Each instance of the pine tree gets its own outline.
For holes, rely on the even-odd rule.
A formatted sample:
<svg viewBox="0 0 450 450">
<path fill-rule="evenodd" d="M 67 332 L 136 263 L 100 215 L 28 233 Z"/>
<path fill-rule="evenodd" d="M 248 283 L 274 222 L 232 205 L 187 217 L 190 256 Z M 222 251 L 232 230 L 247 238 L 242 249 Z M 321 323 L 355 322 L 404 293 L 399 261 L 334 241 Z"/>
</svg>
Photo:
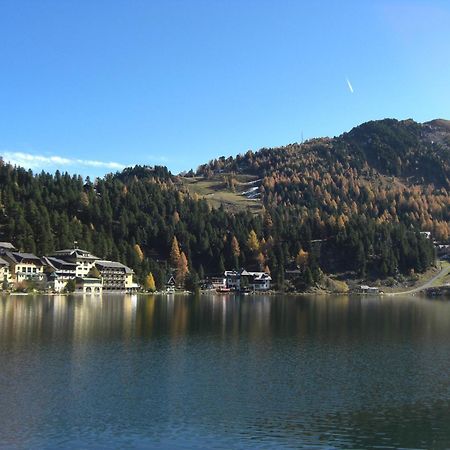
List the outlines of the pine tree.
<svg viewBox="0 0 450 450">
<path fill-rule="evenodd" d="M 205 276 L 204 269 L 202 264 L 200 264 L 198 271 L 198 276 L 200 280 L 204 280 Z"/>
<path fill-rule="evenodd" d="M 311 286 L 312 285 L 314 281 L 313 276 L 311 270 L 307 267 L 304 274 L 304 279 L 305 283 L 307 286 Z"/>
<path fill-rule="evenodd" d="M 225 270 L 225 265 L 224 260 L 222 255 L 219 256 L 218 265 L 218 273 L 223 274 Z"/>
<path fill-rule="evenodd" d="M 186 289 L 192 292 L 197 292 L 199 289 L 199 280 L 198 276 L 196 272 L 191 272 L 186 276 L 185 285 Z"/>
<path fill-rule="evenodd" d="M 75 281 L 74 279 L 70 279 L 66 284 L 65 289 L 66 292 L 71 293 L 75 291 L 76 287 Z"/>
<path fill-rule="evenodd" d="M 364 248 L 364 247 L 361 241 L 359 241 L 358 244 L 356 254 L 356 268 L 361 276 L 364 277 L 366 276 L 366 268 L 367 264 L 366 255 Z"/>
<path fill-rule="evenodd" d="M 259 265 L 259 270 L 263 270 L 263 269 L 265 265 L 265 258 L 262 252 L 259 252 L 256 259 L 257 259 L 258 267 Z"/>
</svg>

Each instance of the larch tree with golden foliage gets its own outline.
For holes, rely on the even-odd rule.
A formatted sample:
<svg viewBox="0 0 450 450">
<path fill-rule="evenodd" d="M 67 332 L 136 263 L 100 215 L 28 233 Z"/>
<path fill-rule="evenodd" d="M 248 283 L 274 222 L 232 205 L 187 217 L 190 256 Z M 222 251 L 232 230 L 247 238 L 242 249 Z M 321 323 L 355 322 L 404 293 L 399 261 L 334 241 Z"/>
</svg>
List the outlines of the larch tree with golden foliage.
<svg viewBox="0 0 450 450">
<path fill-rule="evenodd" d="M 234 235 L 231 242 L 231 247 L 232 253 L 234 258 L 235 268 L 238 268 L 239 265 L 240 249 L 239 243 L 236 237 Z"/>
<path fill-rule="evenodd" d="M 298 253 L 296 257 L 296 263 L 298 267 L 302 270 L 304 270 L 306 267 L 307 266 L 309 257 L 309 253 L 304 250 L 301 248 Z"/>
<path fill-rule="evenodd" d="M 148 291 L 154 292 L 156 289 L 155 281 L 152 273 L 150 272 L 149 272 L 144 281 L 144 288 Z"/>
<path fill-rule="evenodd" d="M 184 252 L 181 252 L 178 262 L 177 266 L 176 279 L 177 284 L 181 285 L 184 284 L 184 283 L 186 276 L 189 272 L 188 262 Z"/>
<path fill-rule="evenodd" d="M 258 238 L 254 230 L 251 230 L 248 237 L 247 241 L 247 245 L 248 247 L 251 251 L 256 253 L 259 249 L 260 245 Z"/>
<path fill-rule="evenodd" d="M 174 236 L 172 242 L 170 256 L 170 263 L 172 267 L 178 267 L 178 265 L 181 255 L 179 245 L 176 236 Z"/>
<path fill-rule="evenodd" d="M 134 246 L 134 250 L 140 262 L 142 262 L 144 259 L 144 254 L 139 244 L 135 244 Z"/>
</svg>

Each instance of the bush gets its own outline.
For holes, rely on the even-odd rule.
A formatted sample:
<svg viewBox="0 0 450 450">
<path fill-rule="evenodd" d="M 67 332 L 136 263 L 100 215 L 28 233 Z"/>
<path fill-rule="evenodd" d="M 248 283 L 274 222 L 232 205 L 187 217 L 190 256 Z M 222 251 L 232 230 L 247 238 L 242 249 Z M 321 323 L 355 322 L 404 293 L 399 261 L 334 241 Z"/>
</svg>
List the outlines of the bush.
<svg viewBox="0 0 450 450">
<path fill-rule="evenodd" d="M 65 292 L 69 293 L 73 293 L 74 292 L 76 287 L 75 281 L 76 280 L 72 279 L 68 281 L 65 287 Z"/>
</svg>

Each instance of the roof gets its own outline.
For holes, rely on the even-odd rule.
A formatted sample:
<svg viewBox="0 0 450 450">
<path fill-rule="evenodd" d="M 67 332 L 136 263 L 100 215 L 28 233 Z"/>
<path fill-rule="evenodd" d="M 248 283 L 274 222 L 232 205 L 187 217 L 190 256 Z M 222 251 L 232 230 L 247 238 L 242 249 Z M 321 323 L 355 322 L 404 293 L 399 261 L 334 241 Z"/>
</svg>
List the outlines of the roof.
<svg viewBox="0 0 450 450">
<path fill-rule="evenodd" d="M 67 262 L 67 261 L 53 257 L 44 256 L 42 259 L 45 262 L 43 263 L 49 265 L 55 268 L 60 268 L 63 266 L 67 268 L 73 268 L 74 271 L 77 267 L 76 263 Z"/>
<path fill-rule="evenodd" d="M 14 262 L 17 263 L 21 263 L 25 260 L 31 260 L 34 264 L 38 265 L 42 265 L 40 258 L 35 255 L 31 253 L 14 252 L 10 252 L 8 250 L 5 254 L 6 257 L 10 259 Z"/>
<path fill-rule="evenodd" d="M 12 244 L 9 242 L 0 242 L 0 248 L 13 250 L 17 250 L 16 249 L 13 244 Z"/>
<path fill-rule="evenodd" d="M 272 280 L 271 276 L 268 274 L 264 272 L 249 272 L 250 275 L 254 277 L 255 280 Z"/>
<path fill-rule="evenodd" d="M 372 287 L 367 285 L 361 285 L 360 288 L 362 290 L 377 290 L 380 288 L 376 287 Z"/>
<path fill-rule="evenodd" d="M 9 263 L 2 258 L 0 258 L 0 265 L 5 266 L 5 265 L 9 266 Z"/>
<path fill-rule="evenodd" d="M 233 271 L 234 270 L 224 272 L 225 277 L 232 277 L 247 276 L 251 276 L 259 280 L 264 279 L 268 280 L 272 280 L 271 276 L 265 272 L 250 272 L 242 268 L 241 272 Z"/>
<path fill-rule="evenodd" d="M 73 249 L 68 249 L 58 250 L 54 252 L 55 257 L 56 256 L 71 256 L 84 258 L 93 259 L 100 259 L 89 252 L 85 250 L 77 248 L 71 248 Z"/>
<path fill-rule="evenodd" d="M 227 277 L 236 276 L 236 278 L 239 274 L 240 273 L 234 270 L 228 270 L 224 272 L 224 276 Z"/>
<path fill-rule="evenodd" d="M 127 273 L 134 273 L 133 270 L 123 264 L 119 262 L 106 260 L 99 260 L 95 262 L 96 266 L 104 267 L 107 268 L 111 268 L 122 269 Z"/>
<path fill-rule="evenodd" d="M 264 279 L 266 280 L 270 280 L 272 279 L 270 275 L 265 272 L 257 272 L 251 271 L 253 272 L 246 271 L 245 269 L 241 271 L 241 276 L 250 276 L 255 278 L 253 279 L 260 280 Z"/>
</svg>

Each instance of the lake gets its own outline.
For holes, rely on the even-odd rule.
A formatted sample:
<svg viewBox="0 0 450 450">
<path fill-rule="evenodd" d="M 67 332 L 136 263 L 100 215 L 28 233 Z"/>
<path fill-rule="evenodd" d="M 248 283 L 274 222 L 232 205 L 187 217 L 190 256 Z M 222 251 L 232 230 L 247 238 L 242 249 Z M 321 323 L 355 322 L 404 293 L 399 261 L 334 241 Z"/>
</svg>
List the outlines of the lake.
<svg viewBox="0 0 450 450">
<path fill-rule="evenodd" d="M 246 296 L 130 296 L 112 295 L 99 298 L 80 297 L 14 296 L 0 298 L 0 448 L 7 448 L 307 448 L 450 448 L 450 302 L 411 297 L 402 298 Z"/>
</svg>

